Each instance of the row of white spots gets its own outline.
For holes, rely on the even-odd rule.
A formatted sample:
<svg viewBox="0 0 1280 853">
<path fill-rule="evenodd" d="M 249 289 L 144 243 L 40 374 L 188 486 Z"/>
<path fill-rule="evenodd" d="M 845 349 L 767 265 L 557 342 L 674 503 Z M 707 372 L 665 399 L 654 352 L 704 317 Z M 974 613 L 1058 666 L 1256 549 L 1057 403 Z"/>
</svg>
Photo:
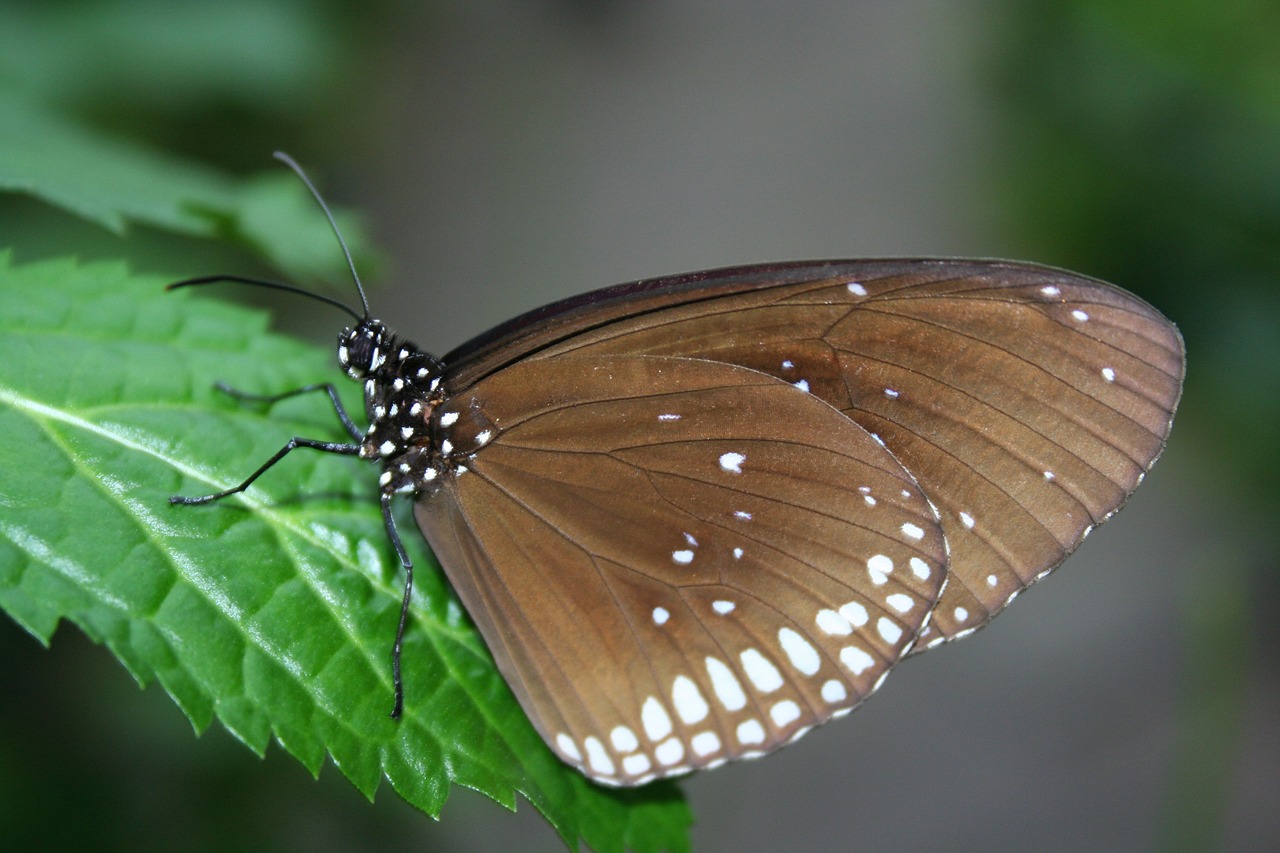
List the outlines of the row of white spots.
<svg viewBox="0 0 1280 853">
<path fill-rule="evenodd" d="M 673 767 L 685 757 L 686 746 L 674 732 L 672 718 L 659 698 L 650 696 L 641 705 L 641 722 L 648 740 L 654 744 L 653 757 L 670 772 L 683 772 L 688 767 Z M 726 711 L 736 712 L 746 708 L 748 695 L 732 669 L 719 658 L 708 656 L 704 661 L 713 696 Z M 709 718 L 710 706 L 694 679 L 682 674 L 673 679 L 670 697 L 675 715 L 686 725 L 695 725 Z M 747 648 L 739 654 L 742 670 L 754 689 L 764 696 L 782 689 L 786 681 L 776 665 L 756 648 Z M 821 670 L 821 653 L 799 632 L 786 626 L 778 630 L 778 642 L 790 663 L 800 673 L 813 677 Z M 828 635 L 846 635 L 870 621 L 865 606 L 853 600 L 836 609 L 819 610 L 815 622 Z M 635 779 L 650 771 L 652 763 L 647 754 L 635 751 L 640 747 L 634 732 L 624 725 L 613 728 L 609 738 L 627 774 Z M 587 766 L 607 783 L 616 771 L 615 761 L 598 738 L 590 737 L 584 739 Z M 842 665 L 856 676 L 875 666 L 875 660 L 865 649 L 849 644 L 838 653 Z M 779 729 L 789 726 L 802 718 L 802 708 L 792 699 L 781 699 L 767 708 L 768 716 Z M 738 722 L 735 733 L 741 746 L 764 745 L 768 736 L 759 718 Z M 706 758 L 723 749 L 718 733 L 708 730 L 691 735 L 687 744 L 695 755 Z M 846 703 L 849 691 L 839 678 L 827 678 L 820 687 L 821 698 L 831 705 Z M 902 638 L 902 628 L 886 617 L 878 618 L 875 629 L 886 642 L 894 645 Z M 582 754 L 571 737 L 562 733 L 555 738 L 559 750 L 568 758 L 581 764 Z M 898 612 L 907 613 L 916 603 L 909 595 L 898 593 L 888 596 L 885 601 Z M 723 615 L 733 611 L 733 602 L 718 599 L 711 606 Z M 671 615 L 664 607 L 653 609 L 654 623 L 665 624 Z M 792 733 L 791 741 L 809 729 L 804 727 Z M 919 562 L 927 573 L 927 564 Z"/>
</svg>

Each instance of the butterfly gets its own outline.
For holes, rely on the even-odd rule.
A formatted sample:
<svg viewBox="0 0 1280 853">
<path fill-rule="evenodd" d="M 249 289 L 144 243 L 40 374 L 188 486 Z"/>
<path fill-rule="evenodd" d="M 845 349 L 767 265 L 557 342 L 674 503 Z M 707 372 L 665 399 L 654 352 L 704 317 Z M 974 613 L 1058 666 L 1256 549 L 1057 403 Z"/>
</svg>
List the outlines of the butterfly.
<svg viewBox="0 0 1280 853">
<path fill-rule="evenodd" d="M 1098 280 L 1034 264 L 984 260 L 854 260 L 781 263 L 721 269 L 623 284 L 564 300 L 514 318 L 437 359 L 370 316 L 363 289 L 344 244 L 363 310 L 291 285 L 233 276 L 190 278 L 170 288 L 227 280 L 287 290 L 336 305 L 354 318 L 339 338 L 338 363 L 363 389 L 368 429 L 358 427 L 327 382 L 261 400 L 326 390 L 351 441 L 293 439 L 236 488 L 173 503 L 204 503 L 237 493 L 298 447 L 355 456 L 380 466 L 379 493 L 387 533 L 407 574 L 393 656 L 396 718 L 404 703 L 399 654 L 412 590 L 412 570 L 390 509 L 396 494 L 412 497 L 415 518 L 519 702 L 554 753 L 599 784 L 631 786 L 770 752 L 865 701 L 903 657 L 972 633 L 1058 564 L 1132 493 L 1163 450 L 1181 391 L 1186 352 L 1176 327 L 1139 298 Z M 333 223 L 320 194 L 292 159 L 276 154 L 300 176 Z"/>
</svg>

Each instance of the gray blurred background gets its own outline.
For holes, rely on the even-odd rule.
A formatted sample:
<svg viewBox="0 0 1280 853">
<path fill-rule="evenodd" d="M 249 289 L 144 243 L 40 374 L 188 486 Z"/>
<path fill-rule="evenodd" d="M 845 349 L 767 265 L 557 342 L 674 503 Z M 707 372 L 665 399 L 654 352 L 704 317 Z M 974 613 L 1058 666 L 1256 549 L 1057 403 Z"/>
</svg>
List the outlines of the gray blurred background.
<svg viewBox="0 0 1280 853">
<path fill-rule="evenodd" d="M 977 636 L 904 663 L 867 706 L 771 757 L 694 776 L 684 786 L 695 815 L 694 850 L 1259 850 L 1280 847 L 1280 673 L 1277 663 L 1277 426 L 1280 410 L 1280 14 L 1272 3 L 922 2 L 701 3 L 552 0 L 350 5 L 336 2 L 169 4 L 105 2 L 8 4 L 0 16 L 62 47 L 55 60 L 101 70 L 61 80 L 49 70 L 3 66 L 0 74 L 53 92 L 66 109 L 103 129 L 241 173 L 271 169 L 270 150 L 284 147 L 307 166 L 332 202 L 363 210 L 386 259 L 374 278 L 373 310 L 437 354 L 526 308 L 618 281 L 722 265 L 801 258 L 914 255 L 1008 256 L 1070 267 L 1137 291 L 1182 326 L 1191 374 L 1168 452 L 1123 514 L 1093 535 L 1069 563 Z M 0 622 L 0 838 L 0 847 L 221 850 L 562 850 L 558 838 L 526 802 L 514 816 L 476 794 L 456 789 L 438 825 L 383 790 L 372 807 L 330 766 L 318 782 L 275 747 L 263 763 L 217 728 L 198 739 L 159 688 L 138 691 L 110 655 L 64 627 L 47 653 L 8 621 Z M 328 343 L 334 318 L 324 311 L 288 326 Z M 173 256 L 137 256 L 138 267 L 173 272 Z"/>
</svg>

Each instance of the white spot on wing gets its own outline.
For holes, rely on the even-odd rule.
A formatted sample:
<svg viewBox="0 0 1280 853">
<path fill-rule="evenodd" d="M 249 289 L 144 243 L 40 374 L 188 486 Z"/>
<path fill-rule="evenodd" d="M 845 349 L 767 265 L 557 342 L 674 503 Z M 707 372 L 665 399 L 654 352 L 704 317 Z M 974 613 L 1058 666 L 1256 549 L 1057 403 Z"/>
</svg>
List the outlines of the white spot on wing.
<svg viewBox="0 0 1280 853">
<path fill-rule="evenodd" d="M 718 613 L 722 615 L 726 615 L 734 610 L 736 606 L 734 602 L 726 600 L 715 600 L 712 605 L 713 609 Z"/>
<path fill-rule="evenodd" d="M 677 737 L 672 737 L 658 744 L 654 751 L 655 756 L 660 763 L 667 766 L 673 765 L 682 759 L 684 755 L 684 747 L 681 741 Z"/>
<path fill-rule="evenodd" d="M 864 650 L 856 646 L 850 645 L 842 648 L 840 654 L 841 662 L 855 675 L 859 675 L 874 664 L 874 659 Z"/>
<path fill-rule="evenodd" d="M 792 664 L 797 670 L 806 675 L 813 675 L 820 669 L 820 657 L 812 645 L 801 635 L 791 628 L 783 627 L 778 632 L 779 642 Z"/>
<path fill-rule="evenodd" d="M 901 529 L 904 535 L 916 540 L 921 540 L 924 535 L 923 529 L 914 523 L 907 522 L 902 524 Z"/>
<path fill-rule="evenodd" d="M 584 744 L 586 748 L 589 765 L 593 771 L 606 775 L 613 775 L 616 768 L 600 740 L 593 736 L 585 738 Z"/>
<path fill-rule="evenodd" d="M 669 612 L 664 608 L 659 606 L 654 608 L 652 612 L 652 616 L 653 620 L 656 625 L 662 625 L 666 623 L 670 616 Z"/>
<path fill-rule="evenodd" d="M 849 282 L 846 286 L 849 293 L 856 296 L 863 297 L 867 295 L 867 292 L 865 288 L 861 283 L 855 282 Z"/>
<path fill-rule="evenodd" d="M 1113 368 L 1109 367 L 1105 367 L 1101 369 L 1101 374 L 1106 382 L 1114 382 L 1115 378 L 1115 372 Z"/>
<path fill-rule="evenodd" d="M 733 516 L 741 520 L 752 520 L 753 516 L 750 512 L 742 511 L 743 510 L 738 510 L 733 512 Z"/>
<path fill-rule="evenodd" d="M 721 744 L 719 737 L 714 731 L 705 731 L 694 735 L 691 741 L 691 746 L 695 753 L 701 756 L 709 755 L 720 750 Z"/>
<path fill-rule="evenodd" d="M 643 703 L 641 716 L 646 735 L 650 741 L 658 741 L 670 734 L 672 730 L 672 724 L 668 713 L 659 701 L 651 695 Z"/>
<path fill-rule="evenodd" d="M 690 724 L 699 722 L 707 716 L 708 706 L 695 683 L 684 674 L 676 677 L 673 683 L 672 694 L 673 705 L 679 717 L 686 723 Z"/>
<path fill-rule="evenodd" d="M 868 614 L 866 609 L 861 603 L 854 601 L 850 601 L 839 608 L 839 615 L 845 618 L 849 623 L 855 627 L 861 627 L 868 623 Z"/>
<path fill-rule="evenodd" d="M 868 572 L 872 582 L 876 585 L 884 585 L 887 581 L 887 574 L 893 571 L 893 565 L 892 561 L 888 556 L 881 554 L 877 554 L 868 559 L 867 564 Z"/>
<path fill-rule="evenodd" d="M 621 753 L 630 753 L 637 749 L 639 745 L 636 737 L 634 733 L 629 727 L 620 725 L 614 728 L 610 734 L 610 739 L 616 749 Z"/>
<path fill-rule="evenodd" d="M 667 422 L 676 421 L 682 417 L 679 414 L 666 413 L 658 415 L 658 420 Z"/>
<path fill-rule="evenodd" d="M 562 754 L 576 762 L 580 762 L 582 757 L 581 753 L 573 739 L 565 733 L 562 732 L 556 735 L 556 743 Z"/>
<path fill-rule="evenodd" d="M 441 414 L 439 421 L 441 426 L 448 427 L 456 423 L 459 417 L 459 413 L 455 412 L 448 412 Z"/>
<path fill-rule="evenodd" d="M 974 519 L 968 512 L 960 512 L 959 517 L 962 523 L 966 528 L 971 529 L 974 527 L 975 523 Z"/>
<path fill-rule="evenodd" d="M 691 563 L 694 557 L 694 552 L 691 550 L 678 550 L 673 552 L 672 553 L 672 559 L 677 563 L 685 565 Z"/>
<path fill-rule="evenodd" d="M 922 580 L 926 580 L 930 577 L 931 571 L 927 563 L 919 557 L 912 557 L 909 562 L 912 570 L 916 577 Z"/>
<path fill-rule="evenodd" d="M 644 773 L 650 769 L 651 763 L 647 755 L 642 753 L 638 753 L 624 757 L 622 763 L 624 771 L 632 776 L 637 776 Z"/>
<path fill-rule="evenodd" d="M 744 454 L 733 452 L 728 452 L 723 454 L 719 458 L 719 463 L 721 468 L 726 471 L 739 474 L 742 473 L 741 466 L 746 458 Z"/>
<path fill-rule="evenodd" d="M 849 635 L 852 631 L 852 626 L 846 618 L 836 611 L 829 609 L 822 609 L 818 613 L 815 620 L 818 627 L 825 633 L 829 635 Z"/>
<path fill-rule="evenodd" d="M 764 743 L 766 734 L 759 720 L 753 718 L 745 721 L 739 724 L 736 731 L 737 737 L 740 743 L 744 745 L 751 745 Z"/>
<path fill-rule="evenodd" d="M 959 606 L 957 606 L 954 611 L 954 617 L 957 622 L 965 622 L 968 618 L 969 614 L 966 608 Z"/>
<path fill-rule="evenodd" d="M 797 388 L 807 393 L 811 390 L 807 380 L 802 379 L 792 384 Z"/>
<path fill-rule="evenodd" d="M 1089 316 L 1084 310 L 1076 309 L 1071 312 L 1071 316 L 1079 322 L 1085 322 L 1089 320 Z"/>
<path fill-rule="evenodd" d="M 892 608 L 900 613 L 906 613 L 910 611 L 914 605 L 914 601 L 909 595 L 902 593 L 895 593 L 886 597 L 886 601 Z"/>
<path fill-rule="evenodd" d="M 877 622 L 877 630 L 881 637 L 888 643 L 892 645 L 897 643 L 901 638 L 903 633 L 901 627 L 887 617 L 880 617 Z"/>
<path fill-rule="evenodd" d="M 733 711 L 739 710 L 746 705 L 746 697 L 740 683 L 728 666 L 723 662 L 713 657 L 706 657 L 706 667 L 716 696 L 726 710 Z"/>
<path fill-rule="evenodd" d="M 764 693 L 770 693 L 780 688 L 783 684 L 782 678 L 776 667 L 757 650 L 753 648 L 748 648 L 739 655 L 747 676 L 757 689 Z"/>
<path fill-rule="evenodd" d="M 843 683 L 836 679 L 831 679 L 823 683 L 821 690 L 822 699 L 830 704 L 836 704 L 847 700 L 847 691 Z"/>
<path fill-rule="evenodd" d="M 800 717 L 800 710 L 797 704 L 793 701 L 788 699 L 775 703 L 770 710 L 770 714 L 775 724 L 781 727 L 786 726 Z"/>
</svg>

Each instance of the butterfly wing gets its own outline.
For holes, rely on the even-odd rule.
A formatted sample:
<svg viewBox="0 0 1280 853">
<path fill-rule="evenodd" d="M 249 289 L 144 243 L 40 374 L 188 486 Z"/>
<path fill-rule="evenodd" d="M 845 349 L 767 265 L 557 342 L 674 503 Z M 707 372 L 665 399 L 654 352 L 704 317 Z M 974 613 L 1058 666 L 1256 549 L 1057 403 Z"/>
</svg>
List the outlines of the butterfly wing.
<svg viewBox="0 0 1280 853">
<path fill-rule="evenodd" d="M 451 380 L 459 387 L 519 360 L 614 354 L 696 357 L 747 367 L 793 383 L 830 404 L 883 440 L 938 508 L 950 550 L 950 581 L 926 635 L 927 645 L 963 635 L 985 624 L 1027 585 L 1051 571 L 1131 494 L 1164 446 L 1181 390 L 1185 354 L 1177 329 L 1144 301 L 1104 283 L 1051 268 L 1006 262 L 906 260 L 803 263 L 738 268 L 621 285 L 541 309 L 505 325 L 448 355 Z"/>
<path fill-rule="evenodd" d="M 485 432 L 480 448 L 415 507 L 419 523 L 531 720 L 559 755 L 599 782 L 628 785 L 771 750 L 863 700 L 914 642 L 945 583 L 946 545 L 934 511 L 909 473 L 868 433 L 826 403 L 787 382 L 731 364 L 669 356 L 565 355 L 521 360 L 456 394 L 444 407 L 459 434 Z"/>
</svg>

